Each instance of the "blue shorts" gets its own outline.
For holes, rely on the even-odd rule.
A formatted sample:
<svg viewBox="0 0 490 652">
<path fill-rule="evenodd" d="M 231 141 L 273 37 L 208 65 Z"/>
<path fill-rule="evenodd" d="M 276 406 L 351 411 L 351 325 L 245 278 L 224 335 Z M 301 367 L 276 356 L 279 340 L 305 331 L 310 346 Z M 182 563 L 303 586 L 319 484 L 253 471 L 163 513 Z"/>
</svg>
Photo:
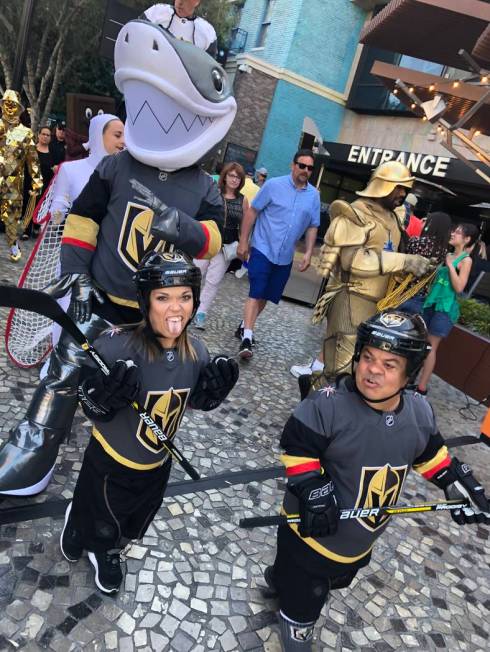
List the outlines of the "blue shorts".
<svg viewBox="0 0 490 652">
<path fill-rule="evenodd" d="M 430 334 L 437 337 L 444 338 L 448 336 L 454 325 L 452 321 L 447 313 L 435 310 L 433 306 L 428 308 L 424 309 L 422 315 L 426 324 Z"/>
<path fill-rule="evenodd" d="M 248 271 L 250 287 L 249 294 L 249 298 L 260 299 L 270 301 L 276 304 L 280 301 L 284 288 L 289 278 L 292 266 L 292 262 L 287 265 L 277 265 L 273 263 L 264 255 L 258 250 L 252 247 L 248 263 Z"/>
<path fill-rule="evenodd" d="M 416 295 L 399 306 L 399 310 L 412 314 L 418 313 L 422 316 L 427 326 L 429 334 L 437 337 L 446 338 L 454 325 L 446 312 L 437 311 L 432 307 L 424 309 L 423 306 L 425 300 L 425 296 Z"/>
</svg>

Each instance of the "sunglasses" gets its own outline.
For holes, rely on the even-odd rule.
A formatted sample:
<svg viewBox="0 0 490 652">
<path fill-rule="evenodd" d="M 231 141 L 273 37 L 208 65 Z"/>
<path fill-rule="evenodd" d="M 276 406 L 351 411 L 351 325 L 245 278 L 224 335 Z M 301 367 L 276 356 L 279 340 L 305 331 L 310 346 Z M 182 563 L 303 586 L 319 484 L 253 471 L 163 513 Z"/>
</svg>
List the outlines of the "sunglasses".
<svg viewBox="0 0 490 652">
<path fill-rule="evenodd" d="M 302 163 L 300 163 L 296 162 L 296 164 L 301 170 L 305 170 L 306 169 L 310 172 L 312 172 L 315 166 Z"/>
</svg>

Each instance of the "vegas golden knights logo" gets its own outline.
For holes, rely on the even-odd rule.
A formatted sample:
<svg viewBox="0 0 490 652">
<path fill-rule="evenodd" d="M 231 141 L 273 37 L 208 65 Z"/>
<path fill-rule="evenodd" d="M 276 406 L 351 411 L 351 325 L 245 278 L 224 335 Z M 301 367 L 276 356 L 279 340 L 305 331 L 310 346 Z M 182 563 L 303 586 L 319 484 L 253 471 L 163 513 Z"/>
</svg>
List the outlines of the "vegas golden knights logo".
<svg viewBox="0 0 490 652">
<path fill-rule="evenodd" d="M 163 393 L 159 392 L 148 392 L 144 407 L 147 412 L 169 439 L 173 438 L 179 426 L 184 413 L 186 404 L 190 393 L 190 389 L 183 389 L 175 390 L 172 388 Z M 140 420 L 139 426 L 136 435 L 141 444 L 153 453 L 158 454 L 165 448 L 153 431 Z"/>
<path fill-rule="evenodd" d="M 393 467 L 389 464 L 382 467 L 363 467 L 360 483 L 359 494 L 355 507 L 365 509 L 396 504 L 402 489 L 405 478 L 407 474 L 407 466 Z M 389 516 L 385 514 L 381 514 L 357 519 L 362 526 L 371 531 L 375 531 L 386 522 Z"/>
<path fill-rule="evenodd" d="M 136 271 L 138 265 L 145 254 L 151 250 L 160 251 L 164 250 L 166 246 L 166 241 L 156 240 L 150 233 L 153 215 L 153 211 L 146 207 L 130 202 L 128 202 L 120 234 L 118 246 L 118 252 L 123 261 L 132 271 Z"/>
</svg>

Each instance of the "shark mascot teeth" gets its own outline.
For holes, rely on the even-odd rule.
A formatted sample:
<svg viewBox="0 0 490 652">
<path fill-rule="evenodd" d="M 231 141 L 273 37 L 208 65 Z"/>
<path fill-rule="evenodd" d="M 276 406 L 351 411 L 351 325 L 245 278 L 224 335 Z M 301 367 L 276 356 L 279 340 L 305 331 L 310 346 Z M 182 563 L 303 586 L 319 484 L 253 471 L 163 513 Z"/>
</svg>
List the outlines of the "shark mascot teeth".
<svg viewBox="0 0 490 652">
<path fill-rule="evenodd" d="M 190 43 L 176 39 L 171 33 L 155 24 L 136 19 L 124 26 L 120 31 L 115 47 L 115 83 L 125 98 L 127 117 L 125 132 L 126 146 L 132 156 L 142 163 L 167 171 L 172 171 L 195 164 L 227 134 L 236 114 L 236 103 L 232 95 L 227 75 L 221 66 L 210 56 Z"/>
<path fill-rule="evenodd" d="M 212 57 L 194 45 L 178 40 L 162 27 L 144 20 L 135 20 L 122 27 L 115 45 L 115 81 L 126 100 L 125 151 L 102 159 L 74 202 L 65 224 L 61 246 L 61 277 L 46 290 L 57 299 L 71 290 L 70 314 L 89 340 L 93 341 L 111 324 L 136 323 L 142 318 L 132 277 L 143 257 L 149 250 L 166 251 L 173 246 L 196 258 L 211 258 L 219 252 L 224 218 L 222 198 L 215 183 L 197 164 L 228 132 L 237 111 L 226 73 Z M 47 486 L 55 466 L 59 446 L 70 431 L 77 404 L 77 391 L 81 369 L 87 363 L 84 354 L 64 332 L 50 357 L 47 374 L 36 390 L 23 420 L 12 429 L 0 449 L 0 494 L 23 496 L 39 493 Z"/>
</svg>

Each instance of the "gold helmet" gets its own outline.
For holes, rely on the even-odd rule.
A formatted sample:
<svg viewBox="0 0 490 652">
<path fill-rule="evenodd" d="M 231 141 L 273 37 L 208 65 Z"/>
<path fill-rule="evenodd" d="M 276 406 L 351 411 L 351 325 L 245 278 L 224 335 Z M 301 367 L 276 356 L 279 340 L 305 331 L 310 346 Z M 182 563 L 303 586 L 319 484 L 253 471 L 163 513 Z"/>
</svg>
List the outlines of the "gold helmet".
<svg viewBox="0 0 490 652">
<path fill-rule="evenodd" d="M 19 93 L 11 89 L 7 89 L 0 100 L 0 106 L 2 110 L 2 117 L 8 122 L 17 119 L 24 110 Z"/>
<path fill-rule="evenodd" d="M 389 161 L 379 165 L 373 172 L 368 184 L 365 189 L 356 193 L 358 196 L 373 198 L 380 198 L 388 196 L 394 189 L 398 185 L 403 186 L 407 188 L 411 188 L 415 179 L 411 174 L 408 168 L 400 162 L 396 161 Z"/>
</svg>

